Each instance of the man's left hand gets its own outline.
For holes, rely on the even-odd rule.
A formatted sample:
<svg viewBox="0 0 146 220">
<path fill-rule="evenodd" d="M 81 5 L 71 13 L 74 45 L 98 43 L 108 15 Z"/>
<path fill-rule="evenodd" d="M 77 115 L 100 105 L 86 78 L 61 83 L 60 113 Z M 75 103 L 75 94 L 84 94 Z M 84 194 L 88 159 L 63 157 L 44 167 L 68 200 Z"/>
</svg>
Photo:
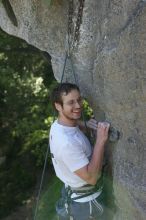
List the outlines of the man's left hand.
<svg viewBox="0 0 146 220">
<path fill-rule="evenodd" d="M 90 119 L 90 120 L 86 122 L 88 128 L 92 129 L 93 130 L 97 130 L 97 124 L 98 124 L 96 120 L 94 119 Z"/>
</svg>

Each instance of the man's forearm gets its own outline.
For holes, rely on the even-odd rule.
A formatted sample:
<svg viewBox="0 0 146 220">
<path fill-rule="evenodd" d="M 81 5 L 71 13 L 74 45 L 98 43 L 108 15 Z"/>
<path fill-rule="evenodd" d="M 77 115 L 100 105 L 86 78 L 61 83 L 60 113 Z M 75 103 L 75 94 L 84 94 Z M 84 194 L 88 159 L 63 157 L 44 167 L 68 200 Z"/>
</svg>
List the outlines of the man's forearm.
<svg viewBox="0 0 146 220">
<path fill-rule="evenodd" d="M 103 160 L 104 150 L 104 143 L 101 143 L 97 141 L 94 148 L 91 160 L 87 167 L 87 170 L 90 177 L 91 183 L 93 185 L 95 185 L 97 181 L 101 174 Z"/>
<path fill-rule="evenodd" d="M 76 171 L 75 172 L 78 176 L 87 182 L 88 184 L 95 185 L 97 181 L 101 174 L 102 165 L 103 161 L 104 149 L 105 146 L 104 146 L 108 138 L 108 133 L 110 125 L 109 123 L 105 122 L 99 122 L 97 127 L 97 123 L 94 122 L 97 122 L 93 119 L 92 118 L 89 125 L 95 130 L 96 128 L 96 141 L 93 152 L 91 160 L 88 165 L 87 165 Z"/>
</svg>

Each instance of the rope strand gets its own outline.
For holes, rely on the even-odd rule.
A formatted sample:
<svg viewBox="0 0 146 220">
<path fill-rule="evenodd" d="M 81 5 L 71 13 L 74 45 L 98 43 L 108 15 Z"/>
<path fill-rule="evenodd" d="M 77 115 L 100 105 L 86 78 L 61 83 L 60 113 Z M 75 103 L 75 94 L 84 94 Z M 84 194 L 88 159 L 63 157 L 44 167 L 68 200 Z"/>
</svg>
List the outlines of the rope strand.
<svg viewBox="0 0 146 220">
<path fill-rule="evenodd" d="M 71 35 L 73 27 L 73 20 L 72 22 L 73 16 L 73 0 L 71 0 L 69 1 L 68 18 L 68 51 L 66 51 L 64 63 L 62 72 L 61 81 L 60 83 L 62 84 L 63 83 L 64 73 L 65 75 L 65 70 L 68 58 L 70 61 L 72 70 L 74 77 L 75 84 L 78 85 L 77 77 L 76 77 L 72 61 L 70 53 L 71 47 L 74 48 L 74 43 L 79 40 L 79 31 L 82 18 L 82 14 L 84 5 L 84 0 L 79 0 L 80 4 L 79 6 L 77 19 L 76 24 L 74 37 L 73 42 L 71 36 Z M 41 179 L 39 190 L 37 198 L 36 207 L 35 209 L 34 220 L 36 220 L 37 215 L 38 211 L 40 196 L 44 179 L 46 167 L 49 151 L 49 145 L 48 145 L 45 156 L 45 160 L 42 174 Z M 84 119 L 83 113 L 82 112 L 82 117 L 84 121 L 86 129 L 87 129 L 87 125 Z M 55 119 L 55 110 L 53 113 L 53 123 Z"/>
</svg>

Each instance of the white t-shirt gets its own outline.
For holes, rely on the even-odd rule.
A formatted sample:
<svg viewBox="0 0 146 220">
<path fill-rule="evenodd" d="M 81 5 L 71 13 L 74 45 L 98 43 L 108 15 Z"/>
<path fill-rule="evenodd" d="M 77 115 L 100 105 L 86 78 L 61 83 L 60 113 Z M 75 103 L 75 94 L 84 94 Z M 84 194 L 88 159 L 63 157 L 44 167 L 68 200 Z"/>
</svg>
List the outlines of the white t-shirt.
<svg viewBox="0 0 146 220">
<path fill-rule="evenodd" d="M 52 160 L 56 174 L 61 181 L 65 183 L 65 185 L 68 185 L 72 187 L 80 187 L 86 184 L 88 183 L 86 182 L 74 173 L 77 170 L 87 165 L 88 164 L 92 153 L 91 146 L 87 138 L 86 137 L 78 127 L 70 127 L 59 124 L 57 120 L 52 124 L 50 132 L 50 150 L 54 157 Z"/>
</svg>

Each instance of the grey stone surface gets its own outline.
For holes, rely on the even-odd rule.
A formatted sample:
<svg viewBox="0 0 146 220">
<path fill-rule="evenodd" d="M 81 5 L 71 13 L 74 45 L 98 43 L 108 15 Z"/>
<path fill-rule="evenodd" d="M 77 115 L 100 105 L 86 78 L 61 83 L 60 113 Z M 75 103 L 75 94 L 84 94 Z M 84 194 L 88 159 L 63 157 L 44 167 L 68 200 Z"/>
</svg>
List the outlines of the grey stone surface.
<svg viewBox="0 0 146 220">
<path fill-rule="evenodd" d="M 115 202 L 118 208 L 114 216 L 114 220 L 146 220 L 146 119 L 146 0 L 123 1 L 117 0 L 86 0 L 84 8 L 82 24 L 80 28 L 80 38 L 79 43 L 73 52 L 72 57 L 74 67 L 79 84 L 83 93 L 87 98 L 94 111 L 95 115 L 97 119 L 106 119 L 111 122 L 112 126 L 120 131 L 122 135 L 119 141 L 110 145 L 110 164 L 112 164 L 113 186 L 114 190 Z M 47 5 L 47 0 L 10 0 L 18 21 L 18 28 L 13 25 L 7 15 L 2 3 L 0 3 L 0 25 L 3 30 L 10 34 L 24 39 L 29 43 L 44 51 L 48 52 L 52 58 L 52 63 L 54 74 L 57 80 L 60 80 L 63 67 L 67 37 L 67 15 L 68 1 L 64 0 L 60 1 L 54 0 L 51 6 Z M 73 80 L 73 76 L 68 63 L 65 78 Z M 77 12 L 78 2 L 79 1 L 75 0 L 75 9 Z M 76 18 L 74 15 L 74 23 Z"/>
</svg>

